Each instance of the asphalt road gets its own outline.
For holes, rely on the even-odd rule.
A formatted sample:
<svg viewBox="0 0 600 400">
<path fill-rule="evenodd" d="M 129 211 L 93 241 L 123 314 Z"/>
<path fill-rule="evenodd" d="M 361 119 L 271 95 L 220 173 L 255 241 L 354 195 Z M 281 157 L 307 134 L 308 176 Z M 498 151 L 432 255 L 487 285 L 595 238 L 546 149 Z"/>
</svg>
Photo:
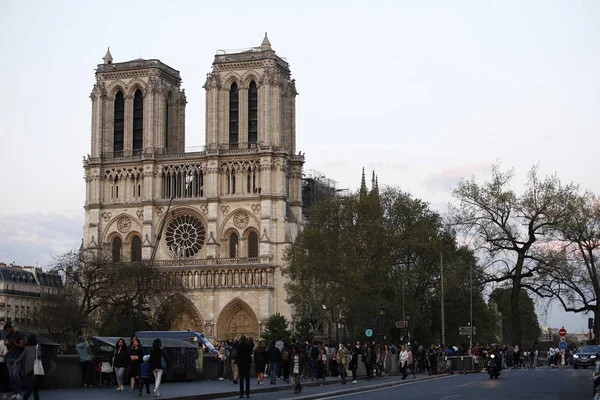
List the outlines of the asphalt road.
<svg viewBox="0 0 600 400">
<path fill-rule="evenodd" d="M 415 381 L 408 380 L 399 385 L 373 390 L 359 385 L 326 385 L 318 387 L 305 388 L 301 395 L 295 395 L 288 391 L 284 392 L 262 393 L 251 397 L 258 398 L 262 400 L 291 399 L 301 400 L 318 399 L 382 400 L 389 399 L 463 400 L 488 400 L 503 399 L 518 400 L 523 399 L 568 400 L 591 399 L 592 393 L 591 370 L 557 369 L 537 369 L 535 370 L 505 370 L 499 379 L 490 380 L 486 374 L 482 373 L 438 377 L 430 380 Z M 367 391 L 351 393 L 343 393 L 350 390 L 363 390 Z"/>
</svg>

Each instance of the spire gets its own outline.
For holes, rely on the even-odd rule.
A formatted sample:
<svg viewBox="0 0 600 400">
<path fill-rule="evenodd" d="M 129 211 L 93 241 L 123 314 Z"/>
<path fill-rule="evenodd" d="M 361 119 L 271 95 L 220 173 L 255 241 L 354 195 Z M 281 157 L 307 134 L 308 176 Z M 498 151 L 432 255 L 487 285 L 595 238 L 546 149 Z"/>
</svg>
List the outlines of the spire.
<svg viewBox="0 0 600 400">
<path fill-rule="evenodd" d="M 104 64 L 111 64 L 113 60 L 113 58 L 110 52 L 110 48 L 108 47 L 107 51 L 104 57 L 103 56 Z"/>
<path fill-rule="evenodd" d="M 375 183 L 376 179 L 375 172 L 374 170 L 372 173 L 371 190 L 373 191 L 375 188 Z"/>
<path fill-rule="evenodd" d="M 272 50 L 270 41 L 269 40 L 267 34 L 267 32 L 265 32 L 265 36 L 261 44 L 261 51 L 268 50 Z"/>
<path fill-rule="evenodd" d="M 362 170 L 362 175 L 360 191 L 360 197 L 366 196 L 367 192 L 365 175 L 365 171 L 364 166 Z"/>
</svg>

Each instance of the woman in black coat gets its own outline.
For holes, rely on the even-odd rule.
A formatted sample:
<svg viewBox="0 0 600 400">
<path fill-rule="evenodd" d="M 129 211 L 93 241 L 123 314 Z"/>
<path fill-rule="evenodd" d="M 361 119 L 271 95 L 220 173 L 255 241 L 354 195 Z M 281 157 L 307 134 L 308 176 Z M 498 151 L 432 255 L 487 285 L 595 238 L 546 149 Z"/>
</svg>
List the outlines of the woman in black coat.
<svg viewBox="0 0 600 400">
<path fill-rule="evenodd" d="M 254 352 L 254 362 L 257 374 L 258 382 L 256 382 L 260 385 L 263 383 L 265 367 L 266 367 L 267 356 L 265 346 L 263 342 L 260 340 Z"/>
<path fill-rule="evenodd" d="M 117 342 L 115 348 L 113 358 L 113 367 L 115 371 L 118 385 L 117 391 L 123 391 L 123 387 L 125 380 L 125 372 L 130 362 L 130 358 L 128 349 L 123 338 L 120 338 Z"/>
<path fill-rule="evenodd" d="M 235 361 L 238 366 L 239 374 L 240 398 L 244 398 L 244 381 L 245 383 L 245 388 L 246 398 L 249 398 L 250 382 L 250 367 L 252 362 L 251 355 L 255 344 L 244 335 L 243 334 L 238 342 L 234 343 L 233 347 L 236 349 L 237 353 Z"/>
<path fill-rule="evenodd" d="M 162 344 L 160 339 L 154 339 L 152 349 L 150 352 L 150 356 L 149 360 L 150 368 L 153 372 L 155 380 L 154 396 L 156 397 L 160 396 L 160 386 L 162 377 L 168 368 L 168 360 L 166 354 L 162 348 Z"/>
<path fill-rule="evenodd" d="M 135 390 L 137 381 L 139 378 L 140 368 L 144 354 L 140 342 L 136 339 L 134 339 L 129 354 L 130 361 L 129 366 L 129 376 L 131 385 L 130 392 L 132 392 Z"/>
</svg>

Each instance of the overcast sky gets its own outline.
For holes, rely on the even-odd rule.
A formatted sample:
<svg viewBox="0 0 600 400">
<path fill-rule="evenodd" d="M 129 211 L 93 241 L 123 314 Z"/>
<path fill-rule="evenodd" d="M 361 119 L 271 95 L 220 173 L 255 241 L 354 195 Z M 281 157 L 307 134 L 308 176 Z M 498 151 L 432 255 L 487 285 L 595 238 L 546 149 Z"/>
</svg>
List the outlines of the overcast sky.
<svg viewBox="0 0 600 400">
<path fill-rule="evenodd" d="M 494 161 L 517 171 L 516 190 L 520 188 L 531 165 L 538 163 L 543 174 L 557 172 L 563 181 L 574 181 L 600 194 L 600 182 L 591 167 L 599 147 L 600 99 L 600 1 L 347 1 L 211 1 L 7 1 L 0 1 L 0 168 L 0 261 L 47 265 L 53 255 L 78 247 L 82 237 L 84 190 L 82 157 L 90 152 L 90 92 L 95 81 L 94 70 L 110 46 L 115 63 L 139 58 L 157 58 L 181 72 L 188 101 L 186 116 L 186 147 L 204 145 L 204 81 L 217 49 L 234 49 L 260 45 L 266 30 L 274 49 L 289 61 L 297 86 L 297 149 L 306 153 L 306 169 L 314 169 L 339 182 L 338 188 L 357 189 L 362 167 L 376 171 L 381 185 L 396 185 L 430 202 L 435 210 L 445 211 L 451 191 L 461 177 L 485 178 Z M 542 323 L 579 330 L 586 326 L 584 319 L 553 310 Z"/>
</svg>

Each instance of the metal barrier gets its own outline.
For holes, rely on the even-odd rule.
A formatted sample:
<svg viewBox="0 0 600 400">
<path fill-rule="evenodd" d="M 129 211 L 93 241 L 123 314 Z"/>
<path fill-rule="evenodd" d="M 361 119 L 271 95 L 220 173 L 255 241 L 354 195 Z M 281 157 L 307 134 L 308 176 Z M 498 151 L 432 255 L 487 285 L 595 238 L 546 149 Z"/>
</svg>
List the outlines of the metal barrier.
<svg viewBox="0 0 600 400">
<path fill-rule="evenodd" d="M 452 374 L 456 372 L 463 374 L 463 373 L 480 371 L 482 363 L 476 364 L 473 356 L 444 356 L 444 372 L 450 373 Z"/>
</svg>

